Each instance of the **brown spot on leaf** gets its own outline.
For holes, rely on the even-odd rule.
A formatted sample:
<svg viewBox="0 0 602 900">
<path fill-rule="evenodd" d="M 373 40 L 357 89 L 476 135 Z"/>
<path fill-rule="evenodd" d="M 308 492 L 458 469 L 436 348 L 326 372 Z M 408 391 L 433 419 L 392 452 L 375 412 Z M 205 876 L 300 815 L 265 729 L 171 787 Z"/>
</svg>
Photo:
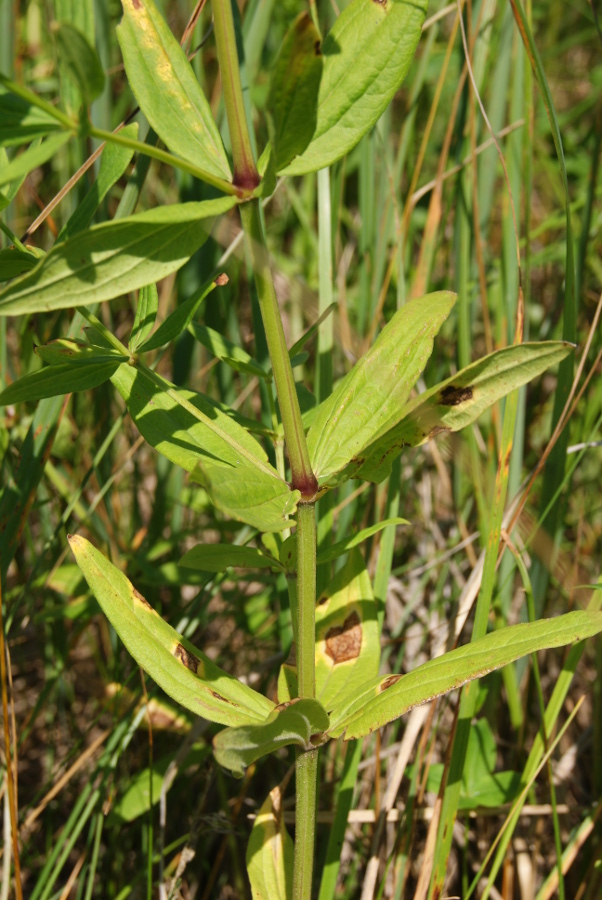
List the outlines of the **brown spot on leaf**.
<svg viewBox="0 0 602 900">
<path fill-rule="evenodd" d="M 199 661 L 192 653 L 185 648 L 182 644 L 178 643 L 174 651 L 174 656 L 187 668 L 195 674 L 197 674 Z"/>
<path fill-rule="evenodd" d="M 132 0 L 133 5 L 135 9 L 141 9 L 142 7 L 141 0 Z"/>
<path fill-rule="evenodd" d="M 215 691 L 210 689 L 209 692 L 214 698 L 234 707 L 238 707 L 240 705 L 233 701 L 226 698 L 221 695 Z"/>
<path fill-rule="evenodd" d="M 358 657 L 361 651 L 362 635 L 361 623 L 358 613 L 353 611 L 345 620 L 342 626 L 337 626 L 329 629 L 325 636 L 326 650 L 327 655 L 331 657 L 335 665 Z"/>
<path fill-rule="evenodd" d="M 441 391 L 440 398 L 440 404 L 447 406 L 456 406 L 473 398 L 473 391 L 471 387 L 460 387 L 449 385 Z"/>
<path fill-rule="evenodd" d="M 315 43 L 314 48 L 314 52 L 317 57 L 318 55 L 318 57 L 322 55 L 321 47 L 321 43 L 318 39 Z"/>
<path fill-rule="evenodd" d="M 395 684 L 404 676 L 401 675 L 391 675 L 385 679 L 378 689 L 382 692 L 393 686 Z"/>
<path fill-rule="evenodd" d="M 434 426 L 431 430 L 428 435 L 428 440 L 432 439 L 440 433 L 449 432 L 451 431 L 451 428 L 447 426 Z"/>
<path fill-rule="evenodd" d="M 134 588 L 133 590 L 134 596 L 144 607 L 154 612 L 155 611 L 149 602 L 142 596 L 138 590 Z"/>
</svg>

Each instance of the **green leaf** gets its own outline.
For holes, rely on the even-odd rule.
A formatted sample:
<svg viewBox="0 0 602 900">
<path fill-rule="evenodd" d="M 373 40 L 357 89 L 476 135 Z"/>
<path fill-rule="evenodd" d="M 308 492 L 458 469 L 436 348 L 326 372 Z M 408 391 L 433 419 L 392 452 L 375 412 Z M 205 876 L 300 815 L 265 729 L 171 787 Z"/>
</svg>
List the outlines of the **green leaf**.
<svg viewBox="0 0 602 900">
<path fill-rule="evenodd" d="M 191 478 L 205 487 L 216 506 L 238 519 L 266 531 L 278 531 L 292 524 L 287 517 L 295 511 L 299 493 L 292 490 L 267 461 L 267 456 L 257 441 L 241 426 L 201 395 L 182 389 L 177 390 L 168 382 L 145 367 L 123 364 L 114 374 L 112 381 L 123 398 L 138 428 L 148 442 L 169 459 L 191 473 Z"/>
<path fill-rule="evenodd" d="M 252 828 L 246 855 L 247 872 L 251 886 L 253 900 L 292 900 L 294 845 L 284 824 L 282 788 L 278 786 L 271 791 L 259 810 Z"/>
<path fill-rule="evenodd" d="M 237 371 L 265 379 L 269 377 L 265 369 L 241 348 L 216 331 L 197 322 L 191 321 L 188 326 L 189 332 L 207 349 L 215 356 Z"/>
<path fill-rule="evenodd" d="M 131 415 L 140 432 L 151 445 L 173 462 L 190 472 L 194 470 L 198 462 L 204 459 L 231 466 L 242 460 L 249 462 L 256 460 L 270 476 L 278 474 L 267 462 L 267 456 L 258 442 L 234 421 L 209 402 L 203 395 L 181 388 L 177 389 L 164 379 L 144 367 L 134 367 L 124 363 L 111 379 L 125 401 Z"/>
<path fill-rule="evenodd" d="M 222 670 L 165 622 L 139 593 L 124 574 L 87 541 L 78 535 L 69 535 L 69 542 L 78 564 L 90 588 L 128 650 L 137 662 L 169 696 L 196 714 L 215 722 L 234 726 L 263 722 L 274 708 L 274 703 Z"/>
<path fill-rule="evenodd" d="M 29 271 L 38 264 L 40 257 L 32 253 L 21 250 L 17 248 L 12 247 L 6 249 L 0 250 L 0 281 L 5 281 L 17 277 L 25 272 Z"/>
<path fill-rule="evenodd" d="M 192 548 L 183 556 L 178 565 L 185 568 L 197 569 L 206 572 L 222 572 L 229 567 L 252 568 L 268 568 L 280 566 L 278 561 L 268 556 L 260 550 L 255 548 L 228 544 L 199 544 Z"/>
<path fill-rule="evenodd" d="M 98 386 L 109 380 L 121 363 L 119 358 L 102 362 L 93 359 L 83 361 L 76 366 L 72 364 L 51 365 L 19 379 L 0 392 L 0 406 L 27 401 L 31 402 L 63 394 L 90 389 Z"/>
<path fill-rule="evenodd" d="M 134 321 L 128 345 L 130 350 L 135 351 L 143 342 L 153 328 L 158 309 L 158 292 L 155 284 L 151 284 L 140 288 Z"/>
<path fill-rule="evenodd" d="M 380 656 L 380 638 L 376 614 L 376 608 L 371 583 L 363 558 L 359 552 L 355 551 L 345 566 L 337 573 L 327 589 L 318 600 L 316 608 L 316 696 L 327 710 L 340 706 L 360 692 L 366 683 L 378 675 Z"/>
<path fill-rule="evenodd" d="M 73 136 L 69 133 L 52 134 L 40 143 L 35 142 L 29 148 L 18 155 L 0 169 L 0 187 L 13 181 L 21 180 L 34 169 L 42 165 L 55 156 L 58 150 Z"/>
<path fill-rule="evenodd" d="M 59 22 L 54 25 L 53 30 L 57 43 L 57 47 L 61 63 L 67 70 L 80 91 L 83 100 L 86 106 L 103 92 L 105 81 L 105 77 L 103 69 L 95 49 L 81 31 L 67 22 Z"/>
<path fill-rule="evenodd" d="M 344 471 L 351 462 L 357 468 L 357 459 L 363 455 L 364 449 L 391 421 L 396 422 L 413 386 L 432 352 L 433 339 L 455 302 L 455 295 L 449 292 L 437 292 L 412 301 L 398 311 L 380 334 L 372 347 L 359 361 L 319 408 L 308 435 L 308 445 L 313 469 L 321 485 L 333 486 L 350 476 Z"/>
<path fill-rule="evenodd" d="M 315 171 L 331 164 L 352 149 L 377 122 L 405 78 L 420 37 L 428 0 L 352 0 L 338 18 L 322 44 L 323 70 L 319 91 L 316 128 L 311 142 L 303 154 L 295 159 L 283 172 L 289 175 L 297 175 Z"/>
<path fill-rule="evenodd" d="M 406 405 L 393 428 L 385 426 L 362 454 L 366 461 L 359 469 L 358 476 L 370 481 L 379 482 L 390 473 L 392 461 L 403 447 L 421 445 L 441 432 L 454 432 L 466 427 L 495 402 L 534 378 L 566 357 L 575 348 L 566 342 L 542 342 L 514 345 L 495 352 L 463 369 L 459 373 L 427 391 Z"/>
<path fill-rule="evenodd" d="M 263 532 L 278 532 L 295 524 L 290 518 L 296 510 L 300 492 L 296 490 L 291 490 L 287 483 L 278 478 L 271 477 L 258 467 L 242 466 L 226 469 L 201 461 L 195 470 L 191 474 L 191 479 L 204 487 L 213 502 L 222 512 Z"/>
<path fill-rule="evenodd" d="M 15 315 L 73 307 L 109 300 L 164 277 L 180 268 L 207 239 L 214 217 L 232 208 L 237 202 L 232 196 L 216 200 L 159 207 L 130 217 L 99 224 L 54 247 L 33 271 L 12 283 L 0 293 L 0 315 Z"/>
<path fill-rule="evenodd" d="M 267 109 L 271 115 L 273 126 L 271 134 L 277 172 L 281 170 L 306 149 L 316 129 L 318 96 L 323 64 L 320 46 L 320 36 L 308 12 L 303 12 L 295 20 L 285 36 L 271 75 Z"/>
<path fill-rule="evenodd" d="M 53 365 L 62 364 L 68 364 L 74 366 L 79 366 L 85 362 L 111 362 L 124 363 L 124 355 L 113 349 L 106 349 L 90 344 L 66 338 L 60 338 L 49 343 L 35 348 L 36 354 L 46 362 Z"/>
<path fill-rule="evenodd" d="M 420 666 L 408 674 L 380 677 L 369 684 L 352 700 L 331 713 L 330 736 L 337 737 L 344 734 L 346 740 L 365 736 L 399 717 L 414 707 L 436 698 L 527 655 L 543 649 L 557 647 L 585 639 L 602 631 L 602 612 L 576 611 L 551 619 L 544 619 L 536 622 L 505 627 L 471 643 L 458 648 Z"/>
<path fill-rule="evenodd" d="M 281 747 L 294 744 L 304 750 L 311 750 L 323 742 L 323 733 L 329 728 L 329 717 L 320 703 L 312 699 L 296 699 L 273 709 L 263 723 L 226 729 L 218 733 L 213 740 L 214 753 L 218 763 L 242 777 L 246 768 L 255 761 Z"/>
<path fill-rule="evenodd" d="M 133 152 L 131 148 L 115 144 L 106 144 L 101 155 L 97 179 L 88 191 L 83 199 L 65 224 L 58 236 L 57 243 L 62 242 L 88 227 L 100 205 L 112 187 L 124 173 L 133 156 Z M 120 135 L 136 139 L 138 132 L 138 123 L 132 123 L 119 131 Z"/>
<path fill-rule="evenodd" d="M 14 94 L 0 84 L 0 145 L 8 146 L 28 143 L 62 128 L 56 120 L 25 99 Z"/>
<path fill-rule="evenodd" d="M 117 33 L 130 86 L 142 110 L 152 127 L 171 151 L 191 163 L 222 179 L 232 181 L 229 163 L 208 102 L 201 89 L 185 54 L 151 0 L 122 0 L 123 17 Z"/>
<path fill-rule="evenodd" d="M 172 312 L 150 337 L 139 348 L 139 352 L 144 352 L 162 347 L 176 338 L 186 329 L 207 295 L 213 291 L 216 286 L 226 284 L 229 279 L 224 275 L 219 275 L 208 284 L 204 285 L 189 298 Z"/>
</svg>

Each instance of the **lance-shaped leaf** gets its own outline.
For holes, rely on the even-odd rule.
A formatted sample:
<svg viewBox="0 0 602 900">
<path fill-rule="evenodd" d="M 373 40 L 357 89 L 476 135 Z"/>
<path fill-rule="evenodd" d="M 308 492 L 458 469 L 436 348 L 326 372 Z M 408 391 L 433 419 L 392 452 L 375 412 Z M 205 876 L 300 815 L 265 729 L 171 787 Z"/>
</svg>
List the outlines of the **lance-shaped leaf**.
<svg viewBox="0 0 602 900">
<path fill-rule="evenodd" d="M 322 73 L 323 61 L 320 45 L 320 36 L 308 12 L 303 12 L 296 19 L 285 36 L 271 75 L 270 88 L 267 105 L 272 121 L 271 137 L 274 149 L 276 170 L 280 171 L 295 157 L 301 154 L 307 147 L 316 129 L 317 121 L 318 93 Z"/>
<path fill-rule="evenodd" d="M 483 638 L 449 652 L 420 666 L 407 675 L 392 675 L 378 678 L 369 684 L 350 701 L 332 712 L 330 734 L 334 738 L 343 734 L 347 740 L 365 736 L 397 718 L 414 707 L 436 698 L 527 655 L 540 650 L 561 646 L 590 637 L 602 631 L 602 612 L 576 611 L 551 619 L 545 619 L 533 623 L 510 626 L 488 634 Z"/>
<path fill-rule="evenodd" d="M 363 136 L 374 126 L 405 78 L 420 37 L 428 0 L 353 0 L 338 18 L 322 43 L 323 69 L 318 96 L 317 123 L 313 138 L 307 149 L 284 170 L 285 174 L 296 175 L 314 171 L 329 165 L 353 148 Z"/>
<path fill-rule="evenodd" d="M 0 315 L 14 315 L 87 305 L 112 299 L 126 292 L 158 280 L 179 269 L 206 240 L 211 229 L 214 217 L 229 210 L 237 201 L 231 196 L 215 200 L 163 206 L 133 216 L 96 225 L 55 246 L 31 272 L 14 281 L 0 293 Z"/>
<path fill-rule="evenodd" d="M 140 289 L 139 292 L 134 321 L 128 344 L 130 350 L 135 351 L 144 341 L 153 328 L 158 310 L 158 291 L 155 284 L 150 284 Z"/>
<path fill-rule="evenodd" d="M 320 407 L 308 435 L 308 445 L 313 469 L 321 485 L 333 486 L 349 476 L 336 477 L 357 458 L 391 420 L 395 421 L 432 351 L 434 337 L 453 306 L 456 296 L 449 292 L 438 292 L 413 300 L 397 312 L 380 334 L 371 349 L 365 354 Z"/>
<path fill-rule="evenodd" d="M 287 517 L 295 511 L 299 491 L 292 491 L 267 460 L 267 455 L 258 442 L 242 427 L 200 394 L 177 388 L 145 367 L 122 364 L 112 377 L 113 383 L 125 401 L 135 423 L 146 440 L 166 457 L 192 474 L 193 479 L 203 484 L 218 507 L 238 519 L 266 531 L 279 531 L 291 524 Z"/>
<path fill-rule="evenodd" d="M 12 93 L 0 83 L 0 145 L 7 146 L 26 143 L 50 133 L 61 129 L 61 125 L 55 119 L 25 99 Z"/>
<path fill-rule="evenodd" d="M 30 271 L 38 264 L 40 257 L 32 252 L 25 251 L 13 247 L 0 250 L 0 281 L 6 281 L 19 276 L 26 272 Z"/>
<path fill-rule="evenodd" d="M 294 853 L 294 846 L 284 822 L 283 809 L 283 787 L 277 786 L 270 793 L 258 812 L 250 836 L 246 856 L 247 873 L 250 881 L 253 900 L 292 900 Z"/>
<path fill-rule="evenodd" d="M 256 466 L 242 465 L 226 468 L 202 460 L 191 474 L 191 479 L 204 487 L 215 506 L 227 515 L 252 526 L 263 532 L 279 532 L 295 523 L 289 518 L 296 510 L 300 492 L 292 489 L 272 470 L 276 478 L 266 474 L 265 470 Z"/>
<path fill-rule="evenodd" d="M 354 551 L 347 563 L 335 576 L 328 588 L 318 600 L 316 608 L 316 696 L 327 710 L 343 705 L 346 698 L 354 698 L 367 682 L 374 678 L 378 673 L 380 654 L 379 632 L 374 597 L 368 573 L 361 553 Z"/>
<path fill-rule="evenodd" d="M 306 751 L 310 750 L 324 742 L 324 734 L 329 726 L 329 718 L 323 707 L 316 699 L 296 699 L 275 708 L 267 717 L 263 723 L 225 729 L 216 735 L 213 741 L 214 753 L 219 764 L 229 769 L 239 776 L 244 775 L 245 768 L 258 759 L 284 746 L 295 745 Z"/>
<path fill-rule="evenodd" d="M 181 304 L 161 323 L 157 329 L 139 348 L 139 352 L 145 352 L 153 349 L 157 349 L 176 339 L 189 325 L 204 299 L 217 287 L 228 283 L 228 277 L 224 274 L 220 274 L 215 279 L 204 285 L 189 298 Z"/>
<path fill-rule="evenodd" d="M 53 365 L 66 364 L 77 366 L 85 362 L 124 362 L 124 354 L 120 353 L 117 349 L 100 347 L 95 345 L 67 338 L 58 338 L 46 344 L 35 348 L 36 354 L 46 362 Z"/>
<path fill-rule="evenodd" d="M 122 357 L 99 361 L 95 359 L 83 360 L 76 365 L 66 364 L 51 365 L 21 378 L 5 388 L 0 394 L 0 406 L 21 402 L 32 402 L 59 395 L 95 388 L 109 380 L 121 364 Z"/>
<path fill-rule="evenodd" d="M 361 478 L 378 483 L 390 474 L 392 462 L 404 446 L 419 446 L 442 432 L 455 432 L 469 425 L 484 411 L 501 398 L 525 384 L 565 358 L 575 348 L 567 342 L 541 342 L 515 345 L 500 350 L 470 365 L 451 378 L 427 391 L 406 405 L 393 428 L 384 429 L 361 455 L 366 459 L 358 473 Z"/>
<path fill-rule="evenodd" d="M 189 550 L 179 562 L 179 566 L 207 572 L 221 572 L 229 567 L 252 568 L 269 568 L 273 567 L 282 568 L 277 560 L 256 548 L 229 544 L 199 544 Z"/>
<path fill-rule="evenodd" d="M 57 151 L 73 136 L 69 133 L 51 134 L 43 142 L 32 144 L 28 149 L 21 153 L 0 169 L 0 187 L 14 181 L 23 180 L 25 176 L 35 168 L 42 165 L 55 156 Z"/>
<path fill-rule="evenodd" d="M 53 29 L 61 61 L 80 91 L 84 103 L 88 104 L 102 93 L 105 81 L 105 75 L 97 53 L 85 35 L 77 28 L 67 22 L 59 22 L 54 25 Z"/>
<path fill-rule="evenodd" d="M 190 322 L 188 330 L 199 342 L 215 356 L 235 370 L 264 379 L 268 378 L 269 374 L 248 353 L 215 330 L 196 322 Z"/>
<path fill-rule="evenodd" d="M 222 670 L 166 623 L 134 587 L 123 573 L 82 537 L 70 534 L 69 542 L 78 564 L 92 592 L 128 650 L 137 662 L 169 696 L 196 714 L 220 724 L 238 726 L 264 721 L 274 708 L 274 703 Z"/>
<path fill-rule="evenodd" d="M 151 0 L 122 0 L 123 17 L 117 33 L 130 86 L 148 121 L 170 150 L 187 161 L 219 178 L 231 181 L 231 172 L 226 154 L 208 102 L 199 85 L 187 57 Z"/>
</svg>

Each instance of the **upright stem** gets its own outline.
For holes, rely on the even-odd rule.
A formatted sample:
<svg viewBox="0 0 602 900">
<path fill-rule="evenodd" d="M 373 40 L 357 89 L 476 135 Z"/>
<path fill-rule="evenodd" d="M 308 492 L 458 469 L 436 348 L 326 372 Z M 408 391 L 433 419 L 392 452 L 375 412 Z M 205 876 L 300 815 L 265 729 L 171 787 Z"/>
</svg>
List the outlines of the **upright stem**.
<svg viewBox="0 0 602 900">
<path fill-rule="evenodd" d="M 272 278 L 258 199 L 253 199 L 240 205 L 240 213 L 250 253 L 259 303 L 265 330 L 292 474 L 292 487 L 301 493 L 297 514 L 297 667 L 300 698 L 313 698 L 315 694 L 315 636 L 316 546 L 315 498 L 319 486 L 312 471 L 291 364 Z M 244 107 L 231 4 L 231 0 L 213 0 L 212 4 L 217 48 L 223 87 L 223 94 L 230 132 L 236 186 L 253 189 L 260 181 L 255 165 Z M 293 900 L 310 900 L 313 870 L 318 762 L 318 750 L 298 753 L 296 768 L 296 788 L 297 798 Z"/>
<path fill-rule="evenodd" d="M 221 76 L 224 102 L 227 114 L 234 166 L 234 182 L 237 186 L 249 189 L 255 188 L 260 180 L 255 163 L 245 111 L 231 4 L 231 0 L 213 0 L 212 4 L 215 36 Z"/>
<path fill-rule="evenodd" d="M 318 486 L 311 467 L 292 370 L 272 278 L 259 210 L 259 200 L 252 200 L 240 205 L 240 214 L 250 250 L 256 286 L 274 377 L 291 468 L 293 488 L 300 490 L 303 498 L 307 500 L 313 499 Z"/>
</svg>

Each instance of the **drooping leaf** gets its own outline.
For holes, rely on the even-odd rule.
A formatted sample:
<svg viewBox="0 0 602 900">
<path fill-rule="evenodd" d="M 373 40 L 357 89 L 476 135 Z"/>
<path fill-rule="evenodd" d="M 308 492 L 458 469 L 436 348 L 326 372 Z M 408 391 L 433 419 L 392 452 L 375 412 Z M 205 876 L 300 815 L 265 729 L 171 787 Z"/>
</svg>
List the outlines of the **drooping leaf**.
<svg viewBox="0 0 602 900">
<path fill-rule="evenodd" d="M 16 277 L 32 269 L 38 264 L 40 257 L 32 252 L 23 251 L 18 248 L 11 247 L 6 249 L 0 250 L 0 281 L 5 281 Z"/>
<path fill-rule="evenodd" d="M 177 390 L 164 379 L 144 367 L 123 364 L 112 377 L 113 383 L 125 401 L 136 425 L 147 441 L 170 460 L 190 472 L 193 479 L 205 487 L 216 506 L 236 518 L 264 531 L 279 531 L 291 524 L 287 517 L 295 511 L 299 492 L 292 491 L 267 460 L 267 456 L 257 441 L 233 419 L 227 416 L 200 394 L 182 389 Z"/>
<path fill-rule="evenodd" d="M 57 120 L 26 100 L 7 90 L 4 86 L 0 83 L 0 145 L 7 146 L 29 143 L 37 138 L 41 138 L 62 128 Z"/>
<path fill-rule="evenodd" d="M 215 356 L 236 370 L 254 376 L 266 379 L 268 374 L 263 367 L 252 358 L 248 353 L 215 330 L 196 322 L 191 321 L 188 327 L 189 332 L 205 347 Z"/>
<path fill-rule="evenodd" d="M 33 271 L 12 283 L 0 293 L 0 315 L 17 315 L 85 305 L 108 300 L 162 278 L 180 268 L 208 237 L 214 217 L 229 210 L 237 201 L 231 197 L 159 207 L 133 216 L 96 225 L 55 246 Z"/>
<path fill-rule="evenodd" d="M 111 380 L 123 398 L 136 425 L 145 439 L 163 455 L 189 472 L 193 471 L 199 461 L 203 458 L 234 467 L 238 462 L 256 460 L 268 473 L 275 472 L 267 462 L 267 456 L 258 442 L 234 421 L 214 406 L 201 394 L 182 388 L 177 389 L 164 379 L 143 367 L 134 367 L 124 363 Z"/>
<path fill-rule="evenodd" d="M 263 722 L 274 708 L 274 703 L 222 670 L 164 621 L 133 586 L 126 576 L 87 541 L 78 535 L 69 535 L 69 542 L 78 564 L 90 588 L 128 650 L 137 662 L 169 696 L 196 714 L 218 723 L 235 726 Z"/>
<path fill-rule="evenodd" d="M 158 309 L 158 292 L 155 283 L 140 288 L 139 292 L 134 321 L 128 345 L 130 350 L 135 351 L 143 342 L 153 328 Z"/>
<path fill-rule="evenodd" d="M 460 371 L 455 375 L 409 402 L 401 412 L 398 422 L 391 428 L 384 427 L 381 432 L 362 454 L 366 461 L 359 469 L 358 476 L 377 483 L 390 474 L 392 461 L 404 446 L 418 446 L 440 433 L 458 431 L 470 424 L 493 403 L 534 378 L 566 357 L 575 348 L 566 342 L 542 342 L 514 345 L 493 353 Z"/>
<path fill-rule="evenodd" d="M 275 155 L 276 171 L 282 170 L 297 156 L 303 153 L 313 136 L 317 123 L 318 94 L 323 64 L 320 45 L 320 37 L 308 11 L 300 14 L 293 23 L 286 34 L 271 75 L 267 106 L 273 125 L 271 137 Z"/>
<path fill-rule="evenodd" d="M 557 647 L 585 639 L 602 631 L 602 612 L 576 611 L 564 615 L 531 623 L 505 627 L 421 665 L 408 674 L 380 677 L 369 684 L 350 702 L 331 712 L 330 736 L 337 737 L 343 734 L 347 740 L 364 736 L 399 717 L 412 708 L 436 698 L 531 653 L 544 649 Z"/>
<path fill-rule="evenodd" d="M 8 164 L 0 168 L 0 187 L 11 182 L 21 180 L 34 169 L 42 165 L 55 156 L 58 151 L 72 136 L 69 132 L 51 135 L 41 142 L 35 142 L 26 150 L 14 157 Z"/>
<path fill-rule="evenodd" d="M 109 191 L 124 173 L 133 156 L 133 150 L 128 147 L 107 143 L 104 148 L 101 156 L 98 177 L 86 194 L 83 200 L 77 207 L 64 226 L 58 236 L 57 243 L 64 241 L 87 228 L 92 220 L 97 210 Z M 136 139 L 138 132 L 138 124 L 134 122 L 121 129 L 119 134 Z"/>
<path fill-rule="evenodd" d="M 352 0 L 337 19 L 322 43 L 323 71 L 319 89 L 316 128 L 312 139 L 304 153 L 283 170 L 284 174 L 295 175 L 315 171 L 331 164 L 353 148 L 376 123 L 405 78 L 419 40 L 427 8 L 427 0 Z"/>
<path fill-rule="evenodd" d="M 204 285 L 189 298 L 175 309 L 156 330 L 139 348 L 139 352 L 144 352 L 162 347 L 176 338 L 186 329 L 203 301 L 216 287 L 228 283 L 228 278 L 224 275 L 219 275 L 209 283 Z"/>
<path fill-rule="evenodd" d="M 100 362 L 96 359 L 84 360 L 77 365 L 67 364 L 52 365 L 20 378 L 0 392 L 0 406 L 27 401 L 31 402 L 55 396 L 94 388 L 109 380 L 121 364 L 122 357 Z"/>
<path fill-rule="evenodd" d="M 256 548 L 229 544 L 198 544 L 187 552 L 179 562 L 179 566 L 209 572 L 221 572 L 229 567 L 254 568 L 270 568 L 279 565 L 277 561 Z"/>
<path fill-rule="evenodd" d="M 284 824 L 282 788 L 278 785 L 270 793 L 258 812 L 250 836 L 246 856 L 247 871 L 250 881 L 253 900 L 292 900 L 294 849 L 293 842 Z"/>
<path fill-rule="evenodd" d="M 347 698 L 355 697 L 368 681 L 378 674 L 380 655 L 380 641 L 374 597 L 370 580 L 362 555 L 356 550 L 347 563 L 337 574 L 318 600 L 316 608 L 316 696 L 327 710 L 343 704 Z"/>
<path fill-rule="evenodd" d="M 214 753 L 218 763 L 239 776 L 244 775 L 245 768 L 258 759 L 284 746 L 293 745 L 309 751 L 323 742 L 323 733 L 329 728 L 329 718 L 323 707 L 316 699 L 296 699 L 273 709 L 263 723 L 225 729 L 218 733 L 213 740 Z"/>
<path fill-rule="evenodd" d="M 117 31 L 129 83 L 144 114 L 153 128 L 171 151 L 191 163 L 220 178 L 230 181 L 232 177 L 227 157 L 208 102 L 199 85 L 187 57 L 151 0 L 122 0 L 123 17 Z"/>
<path fill-rule="evenodd" d="M 342 471 L 363 454 L 364 449 L 391 421 L 395 422 L 432 351 L 433 339 L 455 302 L 455 294 L 448 292 L 438 292 L 413 300 L 397 312 L 380 334 L 372 347 L 360 360 L 319 408 L 308 435 L 308 445 L 313 469 L 321 485 L 333 486 L 349 476 Z"/>
<path fill-rule="evenodd" d="M 205 461 L 200 461 L 197 467 L 191 474 L 191 479 L 202 485 L 206 490 L 215 506 L 227 515 L 239 521 L 245 522 L 263 532 L 278 532 L 295 524 L 290 518 L 296 510 L 300 492 L 292 489 L 282 479 L 269 476 L 259 468 L 246 465 L 225 469 Z"/>
<path fill-rule="evenodd" d="M 81 31 L 68 22 L 57 22 L 53 28 L 61 63 L 68 71 L 79 91 L 86 106 L 103 92 L 105 80 L 105 75 L 96 50 Z"/>
<path fill-rule="evenodd" d="M 36 354 L 46 362 L 52 365 L 67 364 L 74 366 L 79 366 L 84 362 L 124 362 L 124 355 L 112 348 L 103 348 L 87 343 L 67 338 L 58 338 L 46 344 L 35 348 Z"/>
</svg>

